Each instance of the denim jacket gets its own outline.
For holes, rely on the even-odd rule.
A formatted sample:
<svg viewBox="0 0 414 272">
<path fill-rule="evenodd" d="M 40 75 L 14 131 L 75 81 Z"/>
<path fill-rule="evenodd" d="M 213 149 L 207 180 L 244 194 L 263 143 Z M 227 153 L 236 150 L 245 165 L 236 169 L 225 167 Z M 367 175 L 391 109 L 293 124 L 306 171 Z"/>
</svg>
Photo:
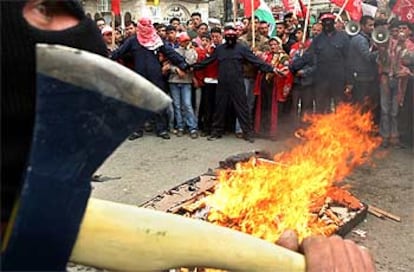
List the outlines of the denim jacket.
<svg viewBox="0 0 414 272">
<path fill-rule="evenodd" d="M 348 58 L 348 74 L 347 80 L 349 84 L 355 81 L 368 82 L 374 81 L 378 72 L 378 68 L 376 62 L 377 56 L 378 56 L 377 52 L 372 52 L 370 49 L 370 39 L 365 33 L 361 32 L 355 36 L 351 38 L 349 51 Z"/>
</svg>

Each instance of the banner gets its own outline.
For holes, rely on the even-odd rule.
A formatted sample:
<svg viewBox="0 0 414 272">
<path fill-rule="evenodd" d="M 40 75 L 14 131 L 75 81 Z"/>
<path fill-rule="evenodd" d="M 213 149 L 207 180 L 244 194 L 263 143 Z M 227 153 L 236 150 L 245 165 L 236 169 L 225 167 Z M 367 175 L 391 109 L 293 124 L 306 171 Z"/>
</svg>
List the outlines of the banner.
<svg viewBox="0 0 414 272">
<path fill-rule="evenodd" d="M 367 4 L 363 3 L 362 4 L 362 9 L 363 15 L 367 15 L 371 16 L 375 18 L 376 13 L 378 8 L 372 5 Z"/>
<path fill-rule="evenodd" d="M 394 5 L 392 9 L 392 11 L 395 15 L 399 16 L 401 21 L 410 22 L 410 23 L 414 23 L 414 6 L 412 0 L 397 0 Z"/>
</svg>

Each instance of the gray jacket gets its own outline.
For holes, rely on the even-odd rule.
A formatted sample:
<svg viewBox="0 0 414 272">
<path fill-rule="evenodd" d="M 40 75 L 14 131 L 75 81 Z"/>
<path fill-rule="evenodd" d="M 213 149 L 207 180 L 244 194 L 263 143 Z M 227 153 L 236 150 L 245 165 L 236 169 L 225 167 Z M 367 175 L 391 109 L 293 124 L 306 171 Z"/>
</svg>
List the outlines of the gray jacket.
<svg viewBox="0 0 414 272">
<path fill-rule="evenodd" d="M 183 77 L 179 77 L 177 71 L 178 66 L 171 65 L 170 69 L 170 73 L 168 81 L 170 83 L 192 83 L 193 76 L 193 72 L 187 71 L 186 75 Z M 180 47 L 175 49 L 175 51 L 185 58 L 185 61 L 190 65 L 194 64 L 197 60 L 197 54 L 194 48 L 186 48 Z"/>
</svg>

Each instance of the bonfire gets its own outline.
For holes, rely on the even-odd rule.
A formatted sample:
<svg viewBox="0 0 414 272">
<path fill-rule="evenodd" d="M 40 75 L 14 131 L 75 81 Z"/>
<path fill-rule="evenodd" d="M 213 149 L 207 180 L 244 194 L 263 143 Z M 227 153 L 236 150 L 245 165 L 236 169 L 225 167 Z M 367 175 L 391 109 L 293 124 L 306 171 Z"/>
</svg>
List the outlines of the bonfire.
<svg viewBox="0 0 414 272">
<path fill-rule="evenodd" d="M 328 224 L 318 215 L 327 202 L 346 202 L 348 209 L 358 209 L 362 204 L 348 192 L 346 188 L 337 186 L 357 166 L 371 162 L 370 158 L 373 151 L 380 145 L 381 139 L 374 134 L 375 128 L 371 112 L 362 113 L 360 107 L 347 104 L 338 105 L 335 113 L 306 115 L 303 120 L 310 125 L 300 133 L 303 142 L 295 146 L 292 150 L 275 155 L 273 161 L 268 161 L 252 158 L 247 162 L 238 163 L 235 169 L 222 169 L 217 172 L 218 182 L 213 193 L 202 200 L 209 209 L 207 220 L 213 223 L 235 229 L 275 243 L 285 229 L 292 229 L 296 231 L 300 240 L 314 234 L 330 235 L 338 228 L 338 224 Z M 315 208 L 319 209 L 315 215 Z"/>
</svg>

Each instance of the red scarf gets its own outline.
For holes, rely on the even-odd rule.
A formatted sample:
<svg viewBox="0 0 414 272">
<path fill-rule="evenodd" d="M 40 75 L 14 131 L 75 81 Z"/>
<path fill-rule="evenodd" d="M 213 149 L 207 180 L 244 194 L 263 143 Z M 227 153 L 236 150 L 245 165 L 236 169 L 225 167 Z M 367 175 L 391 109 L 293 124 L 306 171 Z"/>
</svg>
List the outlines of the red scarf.
<svg viewBox="0 0 414 272">
<path fill-rule="evenodd" d="M 163 45 L 163 43 L 161 39 L 158 35 L 156 31 L 156 30 L 152 24 L 151 19 L 144 17 L 138 21 L 137 26 L 137 38 L 139 43 L 143 46 L 150 50 L 154 50 L 158 48 Z"/>
</svg>

